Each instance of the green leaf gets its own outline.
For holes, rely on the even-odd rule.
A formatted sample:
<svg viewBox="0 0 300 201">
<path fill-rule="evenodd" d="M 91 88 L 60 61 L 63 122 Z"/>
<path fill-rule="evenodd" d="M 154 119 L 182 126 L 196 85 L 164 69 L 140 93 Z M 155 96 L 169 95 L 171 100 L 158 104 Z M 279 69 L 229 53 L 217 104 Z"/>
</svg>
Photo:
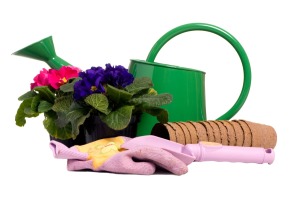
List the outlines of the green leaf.
<svg viewBox="0 0 300 201">
<path fill-rule="evenodd" d="M 88 96 L 84 99 L 85 102 L 90 105 L 97 110 L 105 114 L 108 114 L 109 112 L 108 108 L 109 104 L 107 97 L 104 95 L 99 93 L 95 93 Z"/>
<path fill-rule="evenodd" d="M 62 129 L 65 127 L 71 130 L 69 135 L 67 136 L 71 136 L 71 138 L 75 139 L 79 133 L 79 128 L 85 121 L 90 115 L 90 109 L 81 107 L 79 104 L 73 103 L 72 102 L 72 106 L 68 108 L 70 108 L 70 110 L 62 112 L 57 112 L 57 117 L 55 121 L 55 125 L 59 128 L 56 129 Z"/>
<path fill-rule="evenodd" d="M 166 104 L 170 103 L 172 100 L 172 96 L 169 94 L 163 93 L 165 94 L 160 94 L 156 95 L 146 94 L 136 98 L 134 98 L 129 102 L 135 105 L 143 104 L 146 108 L 147 107 L 151 106 L 156 107 Z"/>
<path fill-rule="evenodd" d="M 105 123 L 111 128 L 115 130 L 121 130 L 127 127 L 130 122 L 132 114 L 132 110 L 134 109 L 134 106 L 123 106 L 117 109 L 118 110 L 113 111 L 106 116 L 100 116 L 101 120 Z"/>
<path fill-rule="evenodd" d="M 70 110 L 80 109 L 84 108 L 81 104 L 75 101 L 73 101 L 70 107 Z"/>
<path fill-rule="evenodd" d="M 32 90 L 30 91 L 29 91 L 24 94 L 17 99 L 20 101 L 22 101 L 26 99 L 31 98 L 37 95 L 37 93 Z"/>
<path fill-rule="evenodd" d="M 66 84 L 60 86 L 60 90 L 67 93 L 68 92 L 73 92 L 74 90 L 74 86 L 77 81 L 81 80 L 81 78 L 77 77 L 79 78 L 76 78 L 72 80 L 71 81 L 70 83 L 66 83 Z"/>
<path fill-rule="evenodd" d="M 20 105 L 15 116 L 15 119 L 16 125 L 20 126 L 24 126 L 26 123 L 26 119 L 24 118 L 29 118 L 38 116 L 39 114 L 40 113 L 29 112 L 25 113 L 25 111 L 31 111 L 31 107 L 32 99 L 34 98 L 27 98 L 29 99 L 25 99 Z"/>
<path fill-rule="evenodd" d="M 32 100 L 31 106 L 31 110 L 35 112 L 38 112 L 38 107 L 40 103 L 41 99 L 39 95 L 35 96 L 34 96 Z"/>
<path fill-rule="evenodd" d="M 43 101 L 44 100 L 45 100 L 51 103 L 54 103 L 55 98 L 55 94 L 50 90 L 48 86 L 39 86 L 41 87 L 36 87 L 32 90 L 39 92 L 38 93 Z"/>
<path fill-rule="evenodd" d="M 66 118 L 69 120 L 67 121 L 72 121 L 70 122 L 74 121 L 79 118 L 85 115 L 89 112 L 89 109 L 83 108 L 79 109 L 71 110 L 71 111 L 67 113 Z"/>
<path fill-rule="evenodd" d="M 59 110 L 57 110 L 57 114 L 58 118 L 57 117 L 56 123 L 58 127 L 62 127 L 66 125 L 67 125 L 67 123 L 71 122 L 71 123 L 76 120 L 82 116 L 86 115 L 89 111 L 91 109 L 85 108 L 84 108 L 78 104 L 73 102 L 71 103 L 65 104 L 67 99 L 62 99 L 58 102 L 62 104 L 59 104 L 57 105 Z M 56 107 L 55 109 L 57 109 Z"/>
<path fill-rule="evenodd" d="M 30 107 L 26 106 L 24 109 L 24 113 L 26 114 L 26 117 L 38 116 L 37 107 L 38 103 L 39 105 L 40 100 L 39 96 L 35 96 L 29 99 L 25 99 L 29 101 L 28 102 L 30 101 Z"/>
<path fill-rule="evenodd" d="M 54 111 L 50 111 L 45 113 L 44 112 L 45 118 L 43 122 L 45 128 L 51 136 L 59 139 L 64 140 L 72 138 L 76 139 L 75 138 L 77 137 L 72 135 L 72 127 L 70 123 L 63 127 L 58 127 L 56 124 L 57 115 L 56 114 Z"/>
<path fill-rule="evenodd" d="M 56 99 L 54 105 L 53 104 L 52 109 L 56 112 L 65 112 L 69 111 L 71 105 L 73 101 L 73 99 L 72 95 L 67 95 L 69 96 L 63 96 Z"/>
<path fill-rule="evenodd" d="M 106 90 L 107 95 L 111 101 L 112 100 L 114 103 L 118 103 L 117 104 L 126 102 L 132 98 L 132 94 L 130 94 L 130 93 L 123 90 L 117 88 L 110 85 L 107 85 Z"/>
<path fill-rule="evenodd" d="M 66 115 L 66 113 L 62 112 L 58 112 L 56 113 L 57 117 L 55 121 L 56 126 L 60 128 L 64 127 L 69 123 L 70 123 L 67 118 Z"/>
<path fill-rule="evenodd" d="M 156 116 L 158 121 L 161 123 L 167 123 L 168 121 L 168 114 L 167 110 L 162 109 L 162 111 Z"/>
<path fill-rule="evenodd" d="M 34 116 L 39 113 L 34 111 L 30 108 L 32 107 L 26 107 L 24 109 L 24 113 L 29 117 Z"/>
<path fill-rule="evenodd" d="M 158 121 L 161 123 L 167 123 L 168 121 L 168 114 L 167 110 L 163 109 L 164 108 L 152 107 L 148 107 L 143 110 L 143 112 L 145 112 L 153 116 L 156 116 Z"/>
<path fill-rule="evenodd" d="M 72 131 L 73 139 L 77 138 L 76 137 L 79 133 L 80 132 L 79 127 L 84 124 L 85 120 L 90 116 L 90 112 L 88 112 L 88 113 L 82 116 L 71 122 L 72 127 Z"/>
<path fill-rule="evenodd" d="M 135 78 L 134 82 L 126 87 L 125 89 L 130 93 L 132 94 L 136 94 L 143 90 L 148 89 L 154 86 L 153 85 L 153 84 L 150 78 L 146 77 L 142 77 L 140 78 Z"/>
<path fill-rule="evenodd" d="M 38 111 L 39 113 L 43 113 L 48 111 L 52 109 L 53 104 L 50 103 L 46 101 L 41 101 L 39 105 L 38 106 Z"/>
</svg>

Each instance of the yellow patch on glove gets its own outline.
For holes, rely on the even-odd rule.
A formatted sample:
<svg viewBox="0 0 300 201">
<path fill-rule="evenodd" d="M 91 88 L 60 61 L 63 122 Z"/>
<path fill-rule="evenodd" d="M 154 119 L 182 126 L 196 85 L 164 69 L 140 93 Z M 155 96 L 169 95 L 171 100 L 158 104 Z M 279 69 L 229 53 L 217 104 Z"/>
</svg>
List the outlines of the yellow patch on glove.
<svg viewBox="0 0 300 201">
<path fill-rule="evenodd" d="M 92 160 L 93 162 L 93 168 L 97 169 L 98 168 L 107 160 L 114 155 L 120 152 L 121 151 L 121 146 L 124 142 L 124 139 L 121 137 L 113 137 L 115 138 L 110 138 L 102 139 L 83 145 L 79 146 L 75 146 L 80 152 L 89 154 L 88 155 L 88 160 Z"/>
</svg>

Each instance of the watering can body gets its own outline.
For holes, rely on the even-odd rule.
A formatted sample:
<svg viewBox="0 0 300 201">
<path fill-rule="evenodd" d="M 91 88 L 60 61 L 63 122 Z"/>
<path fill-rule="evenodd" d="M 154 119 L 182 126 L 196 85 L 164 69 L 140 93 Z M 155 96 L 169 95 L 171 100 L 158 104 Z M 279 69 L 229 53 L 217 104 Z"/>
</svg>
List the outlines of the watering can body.
<svg viewBox="0 0 300 201">
<path fill-rule="evenodd" d="M 251 82 L 251 73 L 250 64 L 246 53 L 240 43 L 230 34 L 226 31 L 213 25 L 200 23 L 190 23 L 174 28 L 162 36 L 154 45 L 150 51 L 146 60 L 131 60 L 128 71 L 136 77 L 141 77 L 145 76 L 151 78 L 153 82 L 155 90 L 159 93 L 169 93 L 174 97 L 171 103 L 163 107 L 168 111 L 169 117 L 169 122 L 192 121 L 201 121 L 206 120 L 205 85 L 205 73 L 201 71 L 197 70 L 173 65 L 154 62 L 157 55 L 160 50 L 169 40 L 178 35 L 190 31 L 206 31 L 217 35 L 228 41 L 234 48 L 240 58 L 243 67 L 244 75 L 244 80 L 242 89 L 240 95 L 234 105 L 225 113 L 218 118 L 218 120 L 228 120 L 234 116 L 240 109 L 244 103 L 249 93 Z M 149 135 L 154 125 L 158 122 L 155 117 L 143 113 L 141 119 L 138 125 L 137 136 Z"/>
<path fill-rule="evenodd" d="M 159 94 L 168 93 L 172 95 L 173 99 L 171 103 L 161 107 L 168 111 L 169 121 L 175 122 L 182 121 L 197 121 L 206 119 L 205 98 L 205 72 L 179 67 L 170 66 L 163 64 L 154 63 L 137 60 L 131 60 L 129 71 L 136 77 L 147 77 L 151 78 L 155 89 Z M 157 118 L 146 113 L 142 114 L 137 131 L 138 136 L 147 135 L 150 133 L 154 125 L 158 123 Z"/>
</svg>

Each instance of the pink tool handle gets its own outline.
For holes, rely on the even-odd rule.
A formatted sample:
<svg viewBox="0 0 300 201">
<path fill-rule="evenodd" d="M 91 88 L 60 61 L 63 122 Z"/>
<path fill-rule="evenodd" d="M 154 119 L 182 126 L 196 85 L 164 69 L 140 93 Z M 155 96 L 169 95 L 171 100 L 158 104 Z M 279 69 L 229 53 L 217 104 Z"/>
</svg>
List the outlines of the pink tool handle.
<svg viewBox="0 0 300 201">
<path fill-rule="evenodd" d="M 265 163 L 271 164 L 274 160 L 275 156 L 274 150 L 270 148 L 271 149 L 266 149 L 258 147 L 250 147 L 228 146 L 224 146 L 220 144 L 216 143 L 205 142 L 201 142 L 198 144 L 189 144 L 185 146 L 183 152 L 188 153 L 192 155 L 197 159 L 194 160 L 199 162 L 203 161 L 207 161 L 228 162 L 237 162 L 252 163 L 256 163 L 260 164 Z"/>
</svg>

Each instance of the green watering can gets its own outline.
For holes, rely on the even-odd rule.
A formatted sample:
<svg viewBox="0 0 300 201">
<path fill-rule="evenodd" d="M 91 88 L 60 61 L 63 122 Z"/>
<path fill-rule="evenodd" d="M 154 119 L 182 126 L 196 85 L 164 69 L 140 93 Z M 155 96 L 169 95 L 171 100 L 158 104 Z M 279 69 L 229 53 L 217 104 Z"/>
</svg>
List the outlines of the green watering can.
<svg viewBox="0 0 300 201">
<path fill-rule="evenodd" d="M 216 120 L 228 120 L 234 116 L 242 107 L 249 93 L 251 82 L 251 73 L 250 64 L 246 52 L 238 41 L 228 32 L 216 26 L 202 23 L 190 23 L 174 28 L 161 37 L 154 45 L 148 55 L 146 61 L 140 60 L 131 60 L 128 71 L 136 77 L 148 77 L 152 79 L 155 90 L 159 93 L 170 93 L 173 97 L 173 102 L 163 107 L 169 112 L 169 122 L 190 121 L 199 121 L 206 120 L 205 89 L 205 72 L 198 70 L 171 65 L 154 62 L 157 55 L 160 50 L 169 40 L 178 35 L 190 31 L 207 31 L 218 35 L 230 43 L 234 48 L 238 54 L 242 63 L 244 75 L 243 87 L 237 100 L 229 110 Z M 53 69 L 58 69 L 63 66 L 71 65 L 56 55 L 51 36 L 32 44 L 12 54 L 44 61 Z M 147 114 L 143 114 L 137 128 L 137 136 L 149 135 L 154 125 L 158 123 L 157 118 Z"/>
<path fill-rule="evenodd" d="M 230 34 L 224 30 L 213 25 L 200 23 L 192 23 L 177 27 L 171 30 L 164 35 L 155 43 L 147 57 L 146 61 L 138 60 L 131 60 L 129 71 L 136 77 L 141 77 L 146 76 L 151 78 L 153 82 L 155 90 L 159 93 L 169 93 L 173 95 L 173 102 L 163 107 L 169 112 L 169 122 L 192 121 L 199 121 L 206 120 L 205 89 L 205 74 L 203 71 L 171 65 L 154 62 L 157 55 L 160 50 L 169 40 L 178 35 L 190 31 L 207 31 L 219 35 L 230 43 L 234 48 L 238 54 L 243 65 L 244 77 L 243 86 L 240 95 L 235 103 L 228 111 L 218 118 L 218 120 L 228 120 L 234 116 L 240 109 L 244 103 L 249 93 L 251 82 L 251 73 L 250 64 L 246 53 L 240 43 Z M 138 125 L 137 134 L 138 136 L 147 135 L 150 133 L 154 125 L 158 122 L 156 118 L 147 114 L 143 114 Z"/>
</svg>

